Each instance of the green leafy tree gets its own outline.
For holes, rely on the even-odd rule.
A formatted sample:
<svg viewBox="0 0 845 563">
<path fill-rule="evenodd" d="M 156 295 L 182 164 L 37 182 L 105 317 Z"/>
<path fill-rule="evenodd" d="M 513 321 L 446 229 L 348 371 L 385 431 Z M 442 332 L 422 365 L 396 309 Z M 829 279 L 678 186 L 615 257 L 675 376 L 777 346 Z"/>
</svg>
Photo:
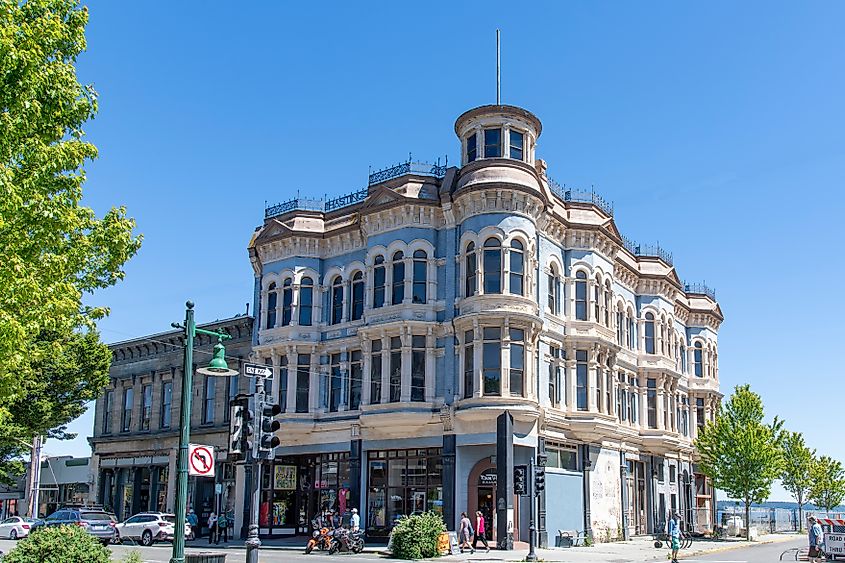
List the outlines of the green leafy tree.
<svg viewBox="0 0 845 563">
<path fill-rule="evenodd" d="M 783 486 L 795 499 L 799 508 L 799 532 L 803 531 L 803 506 L 807 503 L 812 482 L 811 470 L 815 461 L 815 450 L 810 450 L 805 444 L 802 433 L 785 431 L 781 437 L 781 445 L 783 453 L 783 463 L 780 478 Z"/>
<path fill-rule="evenodd" d="M 113 208 L 99 219 L 91 209 L 81 205 L 85 161 L 96 158 L 97 148 L 84 140 L 83 125 L 97 113 L 97 97 L 93 87 L 78 82 L 75 66 L 78 55 L 86 48 L 85 31 L 89 13 L 74 0 L 0 0 L 0 242 L 0 432 L 0 462 L 22 452 L 19 440 L 30 441 L 29 422 L 14 419 L 10 406 L 26 401 L 33 390 L 29 383 L 41 367 L 59 356 L 62 346 L 71 346 L 74 334 L 94 330 L 96 321 L 108 313 L 107 308 L 83 306 L 83 296 L 116 283 L 124 276 L 123 265 L 139 249 L 141 238 L 133 234 L 134 221 L 126 217 L 124 208 Z M 53 420 L 60 426 L 70 421 L 57 415 L 62 411 L 59 397 L 41 418 Z M 78 385 L 88 386 L 84 373 Z"/>
<path fill-rule="evenodd" d="M 810 488 L 809 499 L 815 505 L 822 508 L 829 512 L 841 504 L 845 498 L 845 470 L 840 462 L 827 456 L 822 456 L 812 464 L 811 477 L 812 484 Z"/>
<path fill-rule="evenodd" d="M 442 517 L 436 512 L 431 511 L 404 517 L 397 521 L 391 533 L 390 548 L 394 558 L 409 560 L 416 560 L 426 558 L 431 558 L 439 556 L 438 549 L 438 539 L 441 533 L 446 530 Z"/>
<path fill-rule="evenodd" d="M 782 462 L 782 452 L 779 441 L 782 424 L 776 417 L 772 424 L 765 424 L 763 404 L 760 396 L 752 392 L 749 385 L 736 386 L 734 393 L 718 411 L 714 422 L 707 422 L 695 442 L 701 461 L 701 469 L 711 480 L 716 488 L 723 490 L 732 497 L 743 501 L 745 506 L 745 522 L 749 522 L 751 504 L 765 501 L 769 496 L 772 483 L 781 474 Z M 750 539 L 750 525 L 748 527 L 746 539 Z"/>
</svg>

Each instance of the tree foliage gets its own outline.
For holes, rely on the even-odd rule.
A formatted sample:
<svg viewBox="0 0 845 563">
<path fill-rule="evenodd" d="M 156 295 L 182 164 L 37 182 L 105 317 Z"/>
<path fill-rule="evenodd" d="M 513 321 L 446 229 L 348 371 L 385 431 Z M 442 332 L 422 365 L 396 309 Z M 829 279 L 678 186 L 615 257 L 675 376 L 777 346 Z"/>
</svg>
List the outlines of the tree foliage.
<svg viewBox="0 0 845 563">
<path fill-rule="evenodd" d="M 401 518 L 396 523 L 391 534 L 390 546 L 394 558 L 409 560 L 438 557 L 438 537 L 446 528 L 442 518 L 438 513 L 430 511 Z"/>
<path fill-rule="evenodd" d="M 840 462 L 827 456 L 821 456 L 811 466 L 811 479 L 812 483 L 809 494 L 809 500 L 817 506 L 823 508 L 828 512 L 841 504 L 845 498 L 845 470 Z"/>
<path fill-rule="evenodd" d="M 815 460 L 815 450 L 810 450 L 805 444 L 802 433 L 785 431 L 781 437 L 781 445 L 783 453 L 783 462 L 780 479 L 783 486 L 795 499 L 799 508 L 799 531 L 803 531 L 803 507 L 807 503 L 812 481 L 811 471 Z"/>
<path fill-rule="evenodd" d="M 696 440 L 696 447 L 701 458 L 701 470 L 711 479 L 715 487 L 724 491 L 733 498 L 742 500 L 745 505 L 747 523 L 751 504 L 763 502 L 768 498 L 773 480 L 780 476 L 782 467 L 782 453 L 779 442 L 782 423 L 776 417 L 772 424 L 765 424 L 763 404 L 760 396 L 752 392 L 749 385 L 736 386 L 734 393 L 720 409 L 714 422 L 707 422 Z"/>
<path fill-rule="evenodd" d="M 3 563 L 110 563 L 110 551 L 83 528 L 76 526 L 57 526 L 37 529 L 17 544 L 3 559 Z"/>
<path fill-rule="evenodd" d="M 81 342 L 73 335 L 94 330 L 96 321 L 109 312 L 106 308 L 83 306 L 83 295 L 114 284 L 124 276 L 123 265 L 140 247 L 140 237 L 133 234 L 134 221 L 126 217 L 124 208 L 113 208 L 99 219 L 91 209 L 81 205 L 85 161 L 95 158 L 98 150 L 84 139 L 83 125 L 97 113 L 97 95 L 92 87 L 78 82 L 74 63 L 86 46 L 84 31 L 88 18 L 87 10 L 78 6 L 78 0 L 0 0 L 0 242 L 0 434 L 0 455 L 18 447 L 11 437 L 29 439 L 33 435 L 19 434 L 34 419 L 48 420 L 62 426 L 76 410 L 73 398 L 65 409 L 59 395 L 37 416 L 32 408 L 24 421 L 15 419 L 9 407 L 33 400 L 38 407 L 45 404 L 42 385 L 30 383 L 44 368 L 64 355 L 75 355 Z M 101 353 L 92 346 L 82 346 L 94 355 L 84 363 L 100 365 Z M 90 386 L 85 373 L 69 368 L 64 374 L 78 373 L 80 387 Z M 67 390 L 73 387 L 71 380 L 65 382 Z"/>
</svg>

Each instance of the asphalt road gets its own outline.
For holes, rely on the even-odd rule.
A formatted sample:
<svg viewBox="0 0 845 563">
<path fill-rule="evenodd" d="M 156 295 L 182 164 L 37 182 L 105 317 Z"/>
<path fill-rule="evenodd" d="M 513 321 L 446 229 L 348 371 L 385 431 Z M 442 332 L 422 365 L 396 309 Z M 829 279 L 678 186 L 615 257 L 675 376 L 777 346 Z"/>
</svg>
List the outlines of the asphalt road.
<svg viewBox="0 0 845 563">
<path fill-rule="evenodd" d="M 724 551 L 708 555 L 703 555 L 690 558 L 680 558 L 686 563 L 704 562 L 717 563 L 765 563 L 778 562 L 782 553 L 793 548 L 803 547 L 808 543 L 805 537 L 792 541 L 758 545 L 740 549 Z M 795 561 L 789 554 L 784 557 L 784 561 Z"/>
</svg>

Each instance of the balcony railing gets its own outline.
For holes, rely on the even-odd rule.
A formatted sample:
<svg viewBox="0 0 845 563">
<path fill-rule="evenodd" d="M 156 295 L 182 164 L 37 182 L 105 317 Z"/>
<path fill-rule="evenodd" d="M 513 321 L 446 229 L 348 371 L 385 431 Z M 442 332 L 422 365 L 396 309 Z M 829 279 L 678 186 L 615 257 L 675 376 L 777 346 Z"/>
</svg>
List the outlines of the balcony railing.
<svg viewBox="0 0 845 563">
<path fill-rule="evenodd" d="M 448 164 L 448 159 L 446 159 L 445 164 L 441 165 L 439 157 L 435 163 L 431 163 L 418 161 L 412 161 L 409 154 L 409 159 L 406 161 L 393 166 L 369 173 L 368 185 L 370 186 L 407 174 L 415 174 L 440 178 L 444 177 Z"/>
<path fill-rule="evenodd" d="M 553 192 L 555 193 L 565 201 L 570 201 L 588 203 L 592 203 L 604 211 L 608 215 L 613 216 L 613 203 L 604 199 L 591 188 L 590 190 L 584 190 L 568 188 L 564 185 L 562 186 L 552 178 L 547 176 L 548 183 Z"/>
<path fill-rule="evenodd" d="M 711 288 L 704 283 L 694 283 L 684 282 L 684 291 L 689 294 L 697 294 L 704 295 L 710 298 L 715 301 L 716 299 L 716 293 L 715 289 Z"/>
<path fill-rule="evenodd" d="M 623 243 L 626 249 L 636 256 L 656 257 L 662 260 L 666 263 L 671 266 L 673 265 L 673 258 L 671 252 L 663 248 L 659 244 L 641 244 L 634 241 L 623 236 Z"/>
<path fill-rule="evenodd" d="M 275 205 L 269 206 L 265 206 L 265 218 L 269 218 L 278 216 L 294 210 L 324 211 L 324 203 L 322 199 L 304 198 L 297 196 L 297 197 Z"/>
</svg>

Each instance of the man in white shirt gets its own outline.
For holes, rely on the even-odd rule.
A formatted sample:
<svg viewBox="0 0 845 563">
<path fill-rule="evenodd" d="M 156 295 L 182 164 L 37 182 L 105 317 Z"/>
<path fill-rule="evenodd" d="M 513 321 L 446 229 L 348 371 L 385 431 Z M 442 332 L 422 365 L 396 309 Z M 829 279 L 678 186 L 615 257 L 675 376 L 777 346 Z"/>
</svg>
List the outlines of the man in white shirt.
<svg viewBox="0 0 845 563">
<path fill-rule="evenodd" d="M 352 508 L 351 513 L 352 513 L 350 521 L 350 526 L 352 531 L 355 532 L 359 531 L 360 527 L 360 517 L 357 508 Z"/>
</svg>

